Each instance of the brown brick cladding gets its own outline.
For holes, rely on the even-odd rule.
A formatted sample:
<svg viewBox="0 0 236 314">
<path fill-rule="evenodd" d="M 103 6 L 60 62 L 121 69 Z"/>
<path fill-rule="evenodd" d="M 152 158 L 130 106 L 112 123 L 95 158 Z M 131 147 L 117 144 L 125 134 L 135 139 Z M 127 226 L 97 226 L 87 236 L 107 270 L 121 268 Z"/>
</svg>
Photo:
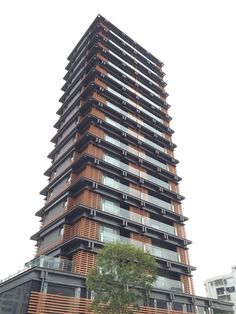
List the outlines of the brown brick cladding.
<svg viewBox="0 0 236 314">
<path fill-rule="evenodd" d="M 168 165 L 169 172 L 174 173 L 172 174 L 177 174 L 176 169 L 176 167 L 172 165 Z"/>
<path fill-rule="evenodd" d="M 140 193 L 144 193 L 148 194 L 148 190 L 147 189 L 143 187 L 133 183 L 129 183 L 129 187 L 130 187 L 140 192 Z"/>
<path fill-rule="evenodd" d="M 193 280 L 193 278 L 189 276 L 185 275 L 181 275 L 180 278 L 181 281 L 183 285 L 184 292 L 190 294 L 195 294 Z M 177 251 L 180 257 L 181 264 L 182 263 L 188 265 L 190 265 L 188 250 L 180 247 L 177 247 Z"/>
<path fill-rule="evenodd" d="M 136 233 L 132 232 L 130 232 L 130 238 L 137 241 L 144 243 L 149 244 L 151 245 L 152 243 L 152 239 L 148 237 L 141 234 Z"/>
<path fill-rule="evenodd" d="M 131 206 L 130 205 L 129 210 L 134 213 L 148 218 L 150 217 L 150 213 L 145 211 L 145 210 L 135 207 Z"/>
<path fill-rule="evenodd" d="M 95 240 L 99 240 L 100 225 L 96 222 L 87 218 L 83 217 L 72 225 L 67 225 L 69 224 L 64 225 L 64 235 L 63 240 L 66 241 L 74 237 L 79 236 Z"/>
<path fill-rule="evenodd" d="M 95 78 L 94 82 L 98 85 L 105 89 L 107 88 L 107 85 L 99 79 L 97 78 Z"/>
<path fill-rule="evenodd" d="M 99 53 L 96 54 L 101 60 L 106 62 L 107 60 L 107 58 L 106 58 Z"/>
<path fill-rule="evenodd" d="M 95 168 L 90 165 L 86 165 L 78 174 L 74 173 L 72 175 L 71 182 L 74 182 L 79 179 L 77 178 L 84 177 L 85 177 L 89 179 L 93 180 L 97 182 L 101 182 L 102 180 L 102 172 L 99 170 Z"/>
<path fill-rule="evenodd" d="M 93 92 L 92 97 L 96 100 L 104 104 L 106 104 L 106 98 L 102 96 L 96 92 Z"/>
<path fill-rule="evenodd" d="M 105 114 L 97 109 L 98 108 L 93 107 L 90 112 L 91 114 L 101 119 L 105 120 Z"/>
<path fill-rule="evenodd" d="M 31 292 L 30 295 L 27 314 L 55 313 L 58 314 L 65 313 L 76 314 L 80 313 L 81 314 L 93 314 L 89 310 L 89 306 L 92 300 L 84 298 L 78 298 L 46 293 L 38 292 Z M 183 312 L 157 308 L 145 307 L 141 306 L 138 310 L 133 311 L 134 314 L 183 314 Z"/>
<path fill-rule="evenodd" d="M 171 188 L 172 191 L 178 194 L 179 194 L 179 185 L 175 183 L 170 181 L 169 184 Z"/>
<path fill-rule="evenodd" d="M 87 132 L 88 132 L 92 134 L 101 138 L 104 138 L 104 131 L 96 126 L 94 125 L 90 125 L 88 129 L 87 128 Z"/>
<path fill-rule="evenodd" d="M 179 255 L 181 262 L 182 263 L 187 265 L 191 264 L 189 263 L 188 250 L 180 247 L 177 247 L 177 251 Z"/>
<path fill-rule="evenodd" d="M 74 265 L 74 271 L 81 274 L 86 275 L 96 266 L 96 255 L 97 254 L 80 250 L 73 254 L 72 260 Z"/>
<path fill-rule="evenodd" d="M 79 160 L 80 157 L 84 154 L 88 154 L 97 158 L 102 159 L 104 154 L 102 149 L 93 145 L 94 144 L 88 143 L 88 145 L 80 152 L 74 152 L 73 158 L 73 162 Z"/>
<path fill-rule="evenodd" d="M 83 192 L 74 197 L 69 197 L 68 202 L 68 211 L 69 211 L 74 207 L 80 204 L 83 205 L 96 209 L 99 209 L 100 207 L 100 202 L 101 198 L 99 194 L 92 192 L 88 190 L 84 190 Z"/>
<path fill-rule="evenodd" d="M 174 226 L 178 236 L 183 237 L 181 238 L 186 238 L 185 228 L 184 225 L 178 224 L 179 223 L 174 223 Z"/>
<path fill-rule="evenodd" d="M 165 147 L 166 154 L 172 157 L 174 157 L 174 155 L 173 150 L 169 149 L 170 148 Z"/>
<path fill-rule="evenodd" d="M 171 201 L 171 203 L 174 209 L 174 212 L 182 215 L 182 208 L 181 204 L 177 203 L 178 202 Z"/>
<path fill-rule="evenodd" d="M 182 276 L 181 274 L 180 279 L 183 285 L 183 289 L 185 293 L 194 295 L 195 294 L 193 282 L 193 278 L 189 276 L 183 275 Z"/>
<path fill-rule="evenodd" d="M 97 70 L 106 75 L 108 72 L 99 65 L 96 65 L 96 70 Z"/>
</svg>

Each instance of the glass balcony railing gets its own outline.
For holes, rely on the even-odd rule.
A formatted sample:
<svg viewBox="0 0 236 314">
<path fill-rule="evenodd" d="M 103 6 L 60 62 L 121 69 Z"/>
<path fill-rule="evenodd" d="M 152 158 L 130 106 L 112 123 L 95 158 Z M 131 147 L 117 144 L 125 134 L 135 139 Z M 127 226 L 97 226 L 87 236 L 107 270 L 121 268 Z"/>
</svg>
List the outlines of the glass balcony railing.
<svg viewBox="0 0 236 314">
<path fill-rule="evenodd" d="M 143 76 L 146 80 L 150 81 L 155 85 L 159 87 L 160 85 L 154 81 L 149 77 L 143 73 L 143 72 L 139 70 L 135 67 L 131 65 L 131 64 L 127 62 L 122 58 L 116 55 L 113 51 L 109 50 L 107 51 L 120 61 L 125 64 L 133 70 L 139 73 L 139 75 Z"/>
<path fill-rule="evenodd" d="M 82 49 L 81 48 L 85 42 L 88 38 L 88 36 L 87 34 L 80 44 L 76 49 L 73 54 L 73 56 L 80 50 L 78 49 Z M 76 60 L 80 57 L 81 53 L 80 51 L 79 55 L 76 56 L 75 60 Z M 83 49 L 87 47 L 86 45 Z"/>
<path fill-rule="evenodd" d="M 126 76 L 130 79 L 135 83 L 136 83 L 141 86 L 149 92 L 156 96 L 160 98 L 160 95 L 155 92 L 151 89 L 149 88 L 138 80 L 138 78 L 135 78 L 127 73 L 127 72 L 124 71 L 120 68 L 115 65 L 110 61 L 108 61 L 106 62 L 118 71 Z M 154 84 L 158 86 L 160 85 L 156 84 Z"/>
<path fill-rule="evenodd" d="M 86 55 L 85 55 L 81 58 L 80 58 L 79 62 L 73 67 L 73 71 L 71 72 L 73 72 L 80 66 L 83 61 L 85 61 Z M 87 49 L 86 48 L 85 46 L 83 50 Z M 81 53 L 82 55 L 82 52 Z"/>
<path fill-rule="evenodd" d="M 102 199 L 101 205 L 101 209 L 104 211 L 123 218 L 126 219 L 151 227 L 157 230 L 159 230 L 175 235 L 175 229 L 174 227 L 164 223 L 155 220 L 148 217 L 143 216 L 130 211 L 126 210 L 122 208 L 117 204 L 116 203 L 106 199 Z"/>
<path fill-rule="evenodd" d="M 114 233 L 112 229 L 110 228 L 106 228 L 106 226 L 103 230 L 103 227 L 100 234 L 100 241 L 106 243 L 110 243 L 117 242 L 125 244 L 129 244 L 133 245 L 142 249 L 146 252 L 149 253 L 154 256 L 157 257 L 163 258 L 172 261 L 179 262 L 179 258 L 178 253 L 167 249 L 151 245 L 151 244 L 144 243 L 133 239 L 121 236 L 118 234 Z"/>
<path fill-rule="evenodd" d="M 104 136 L 104 140 L 114 145 L 127 151 L 136 156 L 153 164 L 154 165 L 166 170 L 168 169 L 166 164 L 164 164 L 161 162 L 151 157 L 150 157 L 143 153 L 138 151 L 138 150 L 129 146 L 110 136 L 106 134 Z"/>
<path fill-rule="evenodd" d="M 119 84 L 124 85 L 125 85 L 126 88 L 130 90 L 136 94 L 141 98 L 142 98 L 153 106 L 159 110 L 161 110 L 161 107 L 141 94 L 136 92 L 132 88 L 127 85 L 126 85 L 120 81 L 116 79 L 119 83 Z M 124 60 L 120 58 L 110 51 L 109 52 L 117 58 L 121 60 L 120 61 L 124 62 L 126 64 L 134 70 L 138 72 L 140 72 L 137 69 L 131 66 L 126 62 Z"/>
<path fill-rule="evenodd" d="M 152 61 L 139 51 L 128 43 L 128 42 L 123 39 L 114 32 L 113 31 L 109 29 L 109 32 L 115 36 L 116 37 L 123 42 L 125 42 L 125 44 L 131 48 L 137 52 L 135 53 L 137 53 L 144 58 L 149 62 L 156 66 L 156 64 Z"/>
<path fill-rule="evenodd" d="M 154 133 L 158 134 L 159 136 L 164 137 L 164 134 L 158 130 L 152 127 L 138 118 L 128 112 L 123 110 L 118 107 L 107 101 L 106 104 L 107 106 L 120 113 L 126 117 L 132 120 L 148 129 Z"/>
<path fill-rule="evenodd" d="M 125 102 L 130 104 L 131 105 L 135 108 L 140 110 L 140 112 L 144 112 L 144 113 L 157 121 L 158 121 L 163 124 L 163 120 L 158 117 L 142 107 L 130 99 L 120 94 L 120 93 L 109 87 L 107 87 L 107 90 L 116 96 L 117 96 Z"/>
<path fill-rule="evenodd" d="M 25 264 L 25 268 L 12 276 L 10 276 L 3 280 L 0 280 L 0 284 L 1 283 L 31 268 L 36 267 L 41 267 L 60 271 L 73 273 L 76 272 L 75 269 L 73 261 L 56 257 L 42 255 L 36 259 Z M 153 287 L 161 289 L 174 291 L 179 292 L 183 292 L 183 290 L 182 283 L 179 281 L 171 279 L 166 277 L 160 276 L 159 275 L 156 281 L 153 285 Z M 136 244 L 133 242 L 138 242 L 131 239 L 127 239 L 132 241 L 128 242 L 125 240 L 120 241 L 123 243 L 128 243 L 132 242 L 130 243 L 134 245 Z M 120 237 L 123 238 L 125 237 Z M 105 241 L 108 242 L 110 241 Z"/>
<path fill-rule="evenodd" d="M 176 280 L 168 278 L 162 276 L 158 276 L 158 278 L 154 284 L 154 287 L 157 288 L 167 290 L 179 292 L 183 292 L 183 287 L 181 281 Z"/>
<path fill-rule="evenodd" d="M 139 134 L 138 134 L 134 131 L 127 128 L 111 119 L 107 117 L 105 117 L 105 121 L 111 125 L 126 133 L 143 142 L 144 142 L 150 146 L 153 147 L 158 150 L 165 153 L 165 148 L 149 140 L 143 136 Z"/>
<path fill-rule="evenodd" d="M 130 57 L 132 59 L 138 63 L 146 69 L 156 76 L 158 76 L 157 73 L 156 73 L 151 69 L 145 65 L 132 55 L 125 50 L 120 46 L 115 43 L 114 41 L 110 40 L 109 41 L 110 43 L 117 48 L 123 53 L 124 53 Z"/>
<path fill-rule="evenodd" d="M 135 197 L 141 200 L 146 201 L 153 204 L 154 205 L 159 206 L 162 208 L 172 211 L 172 205 L 169 203 L 147 194 L 139 191 L 135 189 L 121 183 L 112 178 L 107 176 L 103 176 L 103 184 L 107 186 L 108 186 L 133 197 Z"/>
<path fill-rule="evenodd" d="M 71 95 L 75 90 L 81 83 L 83 80 L 83 78 L 79 79 L 79 80 L 69 92 L 68 95 Z"/>
<path fill-rule="evenodd" d="M 154 106 L 158 109 L 160 110 L 160 106 L 159 106 L 155 103 L 140 93 L 136 90 L 132 88 L 128 85 L 123 83 L 123 82 L 116 78 L 112 75 L 108 73 L 107 76 L 107 77 L 111 78 L 111 79 L 119 84 L 132 92 L 136 95 L 138 96 L 147 102 Z M 159 94 L 158 97 L 160 97 Z"/>
<path fill-rule="evenodd" d="M 103 159 L 107 162 L 120 168 L 121 169 L 131 173 L 143 179 L 151 182 L 160 186 L 161 186 L 166 189 L 170 189 L 170 185 L 166 182 L 159 179 L 153 176 L 148 174 L 145 172 L 139 170 L 134 167 L 130 166 L 111 156 L 107 154 L 103 154 Z"/>
<path fill-rule="evenodd" d="M 25 264 L 26 267 L 28 268 L 39 267 L 43 267 L 51 269 L 69 272 L 73 272 L 74 270 L 74 265 L 72 261 L 65 259 L 64 259 L 57 257 L 48 256 L 44 255 L 42 255 L 37 258 Z"/>
<path fill-rule="evenodd" d="M 72 79 L 71 82 L 71 84 L 75 81 L 82 72 L 84 70 L 85 66 L 85 64 L 75 75 Z"/>
</svg>

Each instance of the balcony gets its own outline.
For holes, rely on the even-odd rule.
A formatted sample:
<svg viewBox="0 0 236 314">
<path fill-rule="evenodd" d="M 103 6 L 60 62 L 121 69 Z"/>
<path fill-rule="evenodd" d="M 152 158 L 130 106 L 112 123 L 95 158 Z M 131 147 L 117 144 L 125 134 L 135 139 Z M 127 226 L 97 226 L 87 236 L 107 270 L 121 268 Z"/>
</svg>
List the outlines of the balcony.
<svg viewBox="0 0 236 314">
<path fill-rule="evenodd" d="M 130 195 L 144 201 L 148 202 L 165 209 L 168 210 L 173 211 L 172 205 L 169 203 L 160 199 L 139 191 L 135 189 L 123 184 L 118 181 L 117 181 L 112 178 L 107 176 L 103 176 L 103 184 L 110 187 L 118 190 L 124 193 L 125 194 Z"/>
<path fill-rule="evenodd" d="M 103 227 L 101 230 L 100 235 L 100 241 L 105 243 L 109 243 L 118 242 L 124 244 L 129 244 L 139 248 L 152 255 L 156 257 L 164 258 L 165 259 L 176 262 L 180 262 L 178 253 L 167 249 L 151 245 L 151 244 L 146 243 L 142 242 L 129 238 L 121 236 L 113 231 L 117 231 L 115 230 L 107 227 Z"/>
<path fill-rule="evenodd" d="M 105 161 L 120 168 L 121 169 L 131 173 L 137 176 L 142 179 L 149 181 L 168 190 L 170 190 L 170 185 L 166 182 L 155 177 L 146 173 L 146 172 L 139 170 L 136 168 L 128 165 L 120 161 L 119 159 L 115 158 L 108 154 L 104 154 L 103 158 L 104 160 Z"/>
<path fill-rule="evenodd" d="M 151 157 L 150 157 L 134 148 L 125 144 L 114 138 L 106 134 L 105 133 L 104 140 L 114 145 L 127 151 L 136 156 L 139 156 L 140 158 L 145 160 L 151 163 L 156 166 L 168 171 L 167 165 Z"/>
<path fill-rule="evenodd" d="M 135 213 L 124 209 L 120 207 L 115 203 L 109 200 L 103 199 L 102 202 L 101 209 L 104 211 L 123 218 L 126 219 L 142 224 L 146 226 L 154 228 L 154 229 L 163 231 L 174 235 L 176 234 L 175 229 L 174 227 L 156 220 Z"/>
<path fill-rule="evenodd" d="M 68 260 L 57 257 L 48 256 L 44 255 L 42 255 L 37 258 L 25 264 L 25 267 L 29 269 L 35 267 L 40 267 L 47 268 L 60 271 L 69 272 L 74 272 L 74 265 L 73 261 Z"/>
<path fill-rule="evenodd" d="M 182 282 L 173 279 L 160 276 L 158 276 L 158 278 L 154 285 L 155 288 L 161 289 L 174 291 L 179 292 L 183 292 L 183 287 Z"/>
</svg>

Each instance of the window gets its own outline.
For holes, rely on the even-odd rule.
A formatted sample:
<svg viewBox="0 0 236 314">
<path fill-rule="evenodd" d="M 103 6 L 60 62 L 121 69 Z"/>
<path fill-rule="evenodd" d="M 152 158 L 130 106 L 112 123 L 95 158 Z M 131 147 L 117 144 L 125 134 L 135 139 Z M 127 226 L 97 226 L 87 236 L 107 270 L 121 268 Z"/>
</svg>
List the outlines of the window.
<svg viewBox="0 0 236 314">
<path fill-rule="evenodd" d="M 100 229 L 100 241 L 105 242 L 115 242 L 119 240 L 119 232 L 118 230 L 103 226 L 101 226 Z"/>
<path fill-rule="evenodd" d="M 230 301 L 231 300 L 231 296 L 229 295 L 222 295 L 218 296 L 218 299 L 224 301 Z"/>
<path fill-rule="evenodd" d="M 65 121 L 65 119 L 63 119 L 62 121 L 61 119 L 60 127 L 62 127 L 64 125 Z"/>
<path fill-rule="evenodd" d="M 72 297 L 76 296 L 75 295 L 75 288 L 73 287 L 68 287 L 64 285 L 55 284 L 49 283 L 48 286 L 47 293 L 51 294 L 62 295 Z"/>
<path fill-rule="evenodd" d="M 168 302 L 163 300 L 155 299 L 154 300 L 154 306 L 155 308 L 168 309 Z"/>
<path fill-rule="evenodd" d="M 63 207 L 66 208 L 68 204 L 68 202 L 66 198 L 63 202 Z"/>
<path fill-rule="evenodd" d="M 109 163 L 118 167 L 120 167 L 120 161 L 119 159 L 108 154 L 105 154 L 104 156 L 104 160 Z"/>
<path fill-rule="evenodd" d="M 63 137 L 63 132 L 58 138 L 57 144 L 58 143 L 59 143 Z"/>
<path fill-rule="evenodd" d="M 222 279 L 217 279 L 219 280 L 215 280 L 214 282 L 216 286 L 221 285 L 223 285 L 224 284 Z"/>
<path fill-rule="evenodd" d="M 48 198 L 52 197 L 53 195 L 53 190 L 49 191 L 48 192 Z"/>
<path fill-rule="evenodd" d="M 186 304 L 186 312 L 191 312 L 189 313 L 193 312 L 192 313 L 194 312 L 193 307 L 191 304 Z M 206 312 L 207 314 L 207 311 Z"/>
<path fill-rule="evenodd" d="M 71 183 L 71 176 L 70 174 L 67 178 L 67 183 Z"/>
<path fill-rule="evenodd" d="M 119 180 L 106 176 L 103 176 L 103 184 L 104 184 L 113 188 L 118 188 L 118 190 L 120 186 L 119 184 Z"/>
<path fill-rule="evenodd" d="M 61 229 L 58 230 L 58 233 L 59 237 L 63 237 L 64 231 L 64 227 L 63 226 L 59 228 Z"/>
<path fill-rule="evenodd" d="M 197 313 L 200 314 L 205 314 L 206 312 L 206 308 L 201 306 L 197 306 Z"/>
<path fill-rule="evenodd" d="M 230 293 L 236 292 L 235 291 L 235 287 L 233 286 L 229 287 L 226 287 L 226 291 Z"/>
<path fill-rule="evenodd" d="M 101 208 L 102 210 L 110 213 L 119 215 L 120 213 L 120 204 L 117 202 L 106 199 L 102 199 L 101 202 Z"/>
<path fill-rule="evenodd" d="M 217 295 L 221 295 L 225 293 L 225 291 L 224 287 L 221 287 L 216 289 Z"/>
<path fill-rule="evenodd" d="M 181 311 L 182 313 L 183 309 L 183 304 L 175 302 L 173 302 L 173 310 L 177 311 Z"/>
<path fill-rule="evenodd" d="M 51 178 L 55 177 L 57 173 L 56 168 L 53 172 L 52 170 Z"/>
</svg>

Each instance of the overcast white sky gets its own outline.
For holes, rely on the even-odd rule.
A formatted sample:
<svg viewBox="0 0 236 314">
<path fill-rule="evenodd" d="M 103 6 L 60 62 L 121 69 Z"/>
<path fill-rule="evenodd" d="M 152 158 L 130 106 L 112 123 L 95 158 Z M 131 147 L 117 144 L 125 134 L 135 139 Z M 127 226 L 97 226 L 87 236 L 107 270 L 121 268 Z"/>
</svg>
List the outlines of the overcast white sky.
<svg viewBox="0 0 236 314">
<path fill-rule="evenodd" d="M 162 0 L 130 1 L 28 0 L 15 1 L 7 0 L 0 3 L 0 23 L 1 41 L 0 58 L 1 80 L 1 121 L 0 125 L 1 161 L 0 165 L 1 183 L 0 258 L 0 278 L 4 278 L 22 268 L 25 262 L 33 258 L 35 244 L 28 238 L 38 230 L 39 223 L 34 213 L 43 206 L 43 197 L 39 196 L 39 191 L 46 185 L 47 180 L 43 173 L 51 163 L 46 157 L 53 147 L 50 141 L 56 131 L 53 126 L 57 119 L 56 111 L 59 107 L 60 88 L 63 84 L 67 57 L 98 13 L 105 17 L 165 63 L 168 99 L 171 106 L 170 114 L 173 118 L 171 126 L 175 131 L 174 142 L 178 145 L 175 156 L 179 160 L 178 173 L 183 179 L 180 186 L 182 194 L 186 196 L 183 206 L 185 215 L 189 217 L 187 228 L 188 238 L 194 242 L 190 247 L 191 263 L 199 269 L 194 274 L 197 295 L 204 295 L 203 281 L 209 277 L 229 272 L 232 264 L 236 262 L 235 249 L 235 153 L 235 106 L 236 102 L 235 87 L 236 59 L 235 33 L 236 29 L 236 2 L 228 0 Z"/>
</svg>

